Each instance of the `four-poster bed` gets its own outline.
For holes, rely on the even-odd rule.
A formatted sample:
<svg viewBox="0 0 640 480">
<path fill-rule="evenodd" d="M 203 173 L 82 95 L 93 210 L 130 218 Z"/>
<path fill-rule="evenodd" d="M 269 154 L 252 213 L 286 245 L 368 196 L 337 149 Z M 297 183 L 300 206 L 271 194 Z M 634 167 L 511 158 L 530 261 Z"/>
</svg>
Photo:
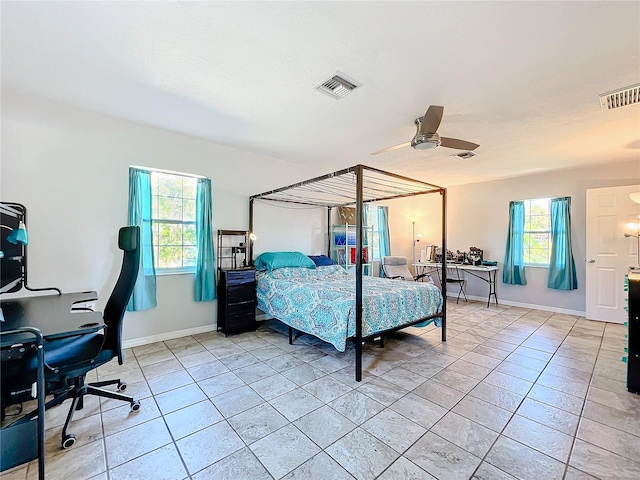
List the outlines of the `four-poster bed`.
<svg viewBox="0 0 640 480">
<path fill-rule="evenodd" d="M 433 193 L 439 193 L 442 200 L 442 234 L 441 245 L 442 251 L 446 253 L 446 189 L 432 184 L 362 165 L 352 167 L 285 187 L 255 195 L 250 197 L 249 231 L 253 233 L 254 217 L 254 204 L 256 200 L 271 202 L 280 202 L 327 208 L 327 250 L 330 249 L 331 216 L 333 208 L 356 205 L 356 258 L 355 281 L 355 334 L 350 338 L 354 341 L 356 355 L 355 372 L 356 381 L 362 381 L 362 344 L 363 340 L 435 318 L 441 318 L 442 341 L 446 341 L 446 279 L 442 278 L 442 306 L 440 311 L 399 326 L 376 332 L 372 335 L 363 336 L 363 258 L 362 254 L 363 242 L 363 205 L 367 203 Z M 253 242 L 249 243 L 249 257 L 253 262 Z M 289 327 L 291 342 L 292 324 L 284 321 Z"/>
</svg>

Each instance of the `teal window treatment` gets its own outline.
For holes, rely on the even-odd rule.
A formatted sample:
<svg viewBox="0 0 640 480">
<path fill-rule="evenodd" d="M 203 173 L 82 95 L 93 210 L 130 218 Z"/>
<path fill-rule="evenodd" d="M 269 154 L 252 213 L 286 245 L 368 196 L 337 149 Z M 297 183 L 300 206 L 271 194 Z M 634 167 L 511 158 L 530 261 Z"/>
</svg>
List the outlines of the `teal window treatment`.
<svg viewBox="0 0 640 480">
<path fill-rule="evenodd" d="M 391 251 L 390 248 L 390 240 L 388 218 L 388 207 L 384 206 L 379 206 L 378 209 L 379 246 L 380 258 L 381 259 L 385 256 L 389 256 Z M 382 261 L 380 261 L 380 266 L 379 277 L 384 277 Z"/>
<path fill-rule="evenodd" d="M 525 273 L 524 258 L 524 237 L 525 213 L 524 202 L 520 201 L 511 201 L 509 207 L 509 223 L 505 254 L 503 273 L 503 282 L 506 284 L 523 285 L 527 284 Z"/>
<path fill-rule="evenodd" d="M 563 290 L 572 290 L 578 288 L 575 264 L 572 252 L 571 227 L 571 217 L 570 213 L 571 205 L 571 197 L 560 197 L 551 200 L 551 236 L 552 242 L 548 276 L 548 288 Z"/>
<path fill-rule="evenodd" d="M 194 296 L 195 301 L 210 301 L 216 299 L 216 272 L 212 228 L 212 205 L 211 182 L 210 178 L 198 178 L 196 198 L 196 233 L 198 250 L 196 264 Z"/>
<path fill-rule="evenodd" d="M 150 171 L 129 167 L 129 202 L 128 221 L 129 225 L 140 226 L 141 254 L 140 267 L 131 298 L 127 307 L 127 311 L 138 311 L 150 309 L 157 306 L 156 293 L 156 273 L 154 263 L 152 226 L 152 201 Z"/>
</svg>

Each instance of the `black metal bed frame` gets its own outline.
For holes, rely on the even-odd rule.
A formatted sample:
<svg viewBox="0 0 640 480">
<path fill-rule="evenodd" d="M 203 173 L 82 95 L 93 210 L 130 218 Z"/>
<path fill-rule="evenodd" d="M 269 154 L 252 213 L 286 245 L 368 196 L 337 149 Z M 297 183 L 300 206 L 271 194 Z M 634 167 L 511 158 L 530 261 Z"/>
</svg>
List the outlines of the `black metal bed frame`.
<svg viewBox="0 0 640 480">
<path fill-rule="evenodd" d="M 441 245 L 442 251 L 446 253 L 446 188 L 359 164 L 355 166 L 267 192 L 251 196 L 249 202 L 249 231 L 253 234 L 254 204 L 255 200 L 301 204 L 327 208 L 327 236 L 329 240 L 328 249 L 330 249 L 330 229 L 332 208 L 356 205 L 356 267 L 355 271 L 356 289 L 356 335 L 350 339 L 354 341 L 356 354 L 355 379 L 359 382 L 362 378 L 362 345 L 363 341 L 438 317 L 442 317 L 442 342 L 446 341 L 446 269 L 443 269 L 442 288 L 443 303 L 441 313 L 419 319 L 409 324 L 377 333 L 369 337 L 362 337 L 362 293 L 363 271 L 362 253 L 363 241 L 363 204 L 372 202 L 389 200 L 432 193 L 440 193 L 442 201 L 442 234 Z M 249 259 L 253 265 L 253 241 L 249 242 Z M 293 331 L 290 326 L 288 338 L 292 341 Z"/>
</svg>

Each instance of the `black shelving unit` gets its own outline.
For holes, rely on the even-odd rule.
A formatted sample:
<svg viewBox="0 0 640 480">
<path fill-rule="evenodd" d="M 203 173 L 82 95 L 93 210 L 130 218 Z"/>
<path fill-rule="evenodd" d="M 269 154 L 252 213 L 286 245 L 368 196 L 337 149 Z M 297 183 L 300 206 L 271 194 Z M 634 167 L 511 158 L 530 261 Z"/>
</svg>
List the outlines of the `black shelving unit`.
<svg viewBox="0 0 640 480">
<path fill-rule="evenodd" d="M 255 273 L 250 261 L 250 240 L 249 231 L 243 230 L 226 230 L 220 229 L 218 233 L 217 240 L 218 291 L 218 306 L 217 329 L 223 331 L 226 335 L 250 331 L 256 329 L 256 307 L 257 303 Z"/>
<path fill-rule="evenodd" d="M 257 303 L 256 290 L 255 271 L 251 266 L 240 269 L 223 269 L 219 270 L 217 329 L 223 331 L 226 335 L 250 331 L 256 329 L 256 307 Z"/>
<path fill-rule="evenodd" d="M 247 267 L 250 264 L 248 256 L 249 248 L 249 232 L 244 230 L 222 230 L 218 230 L 217 243 L 217 265 L 219 273 L 224 269 L 235 269 Z"/>
</svg>

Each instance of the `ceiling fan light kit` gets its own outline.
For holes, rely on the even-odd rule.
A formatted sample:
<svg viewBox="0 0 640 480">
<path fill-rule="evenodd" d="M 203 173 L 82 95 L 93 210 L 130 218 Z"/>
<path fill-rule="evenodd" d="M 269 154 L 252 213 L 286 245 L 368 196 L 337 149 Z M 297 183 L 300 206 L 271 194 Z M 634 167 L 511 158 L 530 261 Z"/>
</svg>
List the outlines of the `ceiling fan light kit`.
<svg viewBox="0 0 640 480">
<path fill-rule="evenodd" d="M 435 148 L 441 145 L 440 136 L 436 133 L 431 134 L 429 133 L 423 134 L 417 133 L 414 137 L 411 142 L 411 147 L 418 150 L 426 150 Z M 418 123 L 418 120 L 415 121 Z"/>
</svg>

